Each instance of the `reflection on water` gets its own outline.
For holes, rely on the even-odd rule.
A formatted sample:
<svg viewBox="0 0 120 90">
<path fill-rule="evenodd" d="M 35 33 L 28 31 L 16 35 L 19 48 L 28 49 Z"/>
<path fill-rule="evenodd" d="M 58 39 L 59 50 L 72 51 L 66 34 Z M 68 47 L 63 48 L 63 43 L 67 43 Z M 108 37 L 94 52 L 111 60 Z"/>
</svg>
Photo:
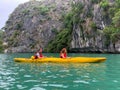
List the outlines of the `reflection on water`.
<svg viewBox="0 0 120 90">
<path fill-rule="evenodd" d="M 45 89 L 45 88 L 49 88 L 53 87 L 57 89 L 58 88 L 68 88 L 72 85 L 74 85 L 74 87 L 78 87 L 80 85 L 89 84 L 97 82 L 99 82 L 99 80 L 104 80 L 105 75 L 104 77 L 105 69 L 106 67 L 104 63 L 91 63 L 93 64 L 87 63 L 82 63 L 84 64 L 78 63 L 72 63 L 66 64 L 68 63 L 63 64 L 49 63 L 41 63 L 43 64 L 38 63 L 30 64 L 32 63 L 26 64 L 28 63 L 15 63 L 17 67 L 22 67 L 18 69 L 20 70 L 19 71 L 17 77 L 20 77 L 20 79 L 24 80 L 24 84 L 22 85 L 26 84 L 24 85 L 31 83 L 39 83 L 39 85 L 37 85 L 37 87 L 41 87 Z M 35 89 L 36 87 L 36 86 L 33 86 Z M 77 84 L 78 86 L 76 86 Z M 21 77 L 22 76 L 24 77 Z"/>
<path fill-rule="evenodd" d="M 113 59 L 108 58 L 108 61 L 107 61 L 103 63 L 63 63 L 65 64 L 59 63 L 18 63 L 13 61 L 13 58 L 17 56 L 20 57 L 20 56 L 24 56 L 28 57 L 32 55 L 30 54 L 9 54 L 5 55 L 3 54 L 1 55 L 0 56 L 0 90 L 17 90 L 21 89 L 26 90 L 66 90 L 119 90 L 120 88 L 120 79 L 118 76 L 120 73 L 119 71 L 115 71 L 115 70 L 119 70 L 119 66 L 120 60 L 119 62 L 116 58 L 116 65 L 111 65 L 115 63 L 114 61 L 109 61 Z"/>
</svg>

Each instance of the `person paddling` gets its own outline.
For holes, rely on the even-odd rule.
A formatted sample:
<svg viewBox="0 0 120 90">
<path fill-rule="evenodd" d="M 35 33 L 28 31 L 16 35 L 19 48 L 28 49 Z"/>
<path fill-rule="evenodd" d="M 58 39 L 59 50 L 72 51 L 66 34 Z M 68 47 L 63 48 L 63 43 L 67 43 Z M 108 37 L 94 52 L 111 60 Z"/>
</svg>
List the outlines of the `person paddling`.
<svg viewBox="0 0 120 90">
<path fill-rule="evenodd" d="M 63 48 L 60 52 L 60 58 L 67 58 L 67 52 L 66 48 Z"/>
<path fill-rule="evenodd" d="M 34 56 L 35 59 L 42 58 L 45 56 L 42 54 L 42 48 L 40 48 L 40 49 Z"/>
<path fill-rule="evenodd" d="M 43 58 L 44 56 L 42 53 L 42 48 L 40 48 L 39 53 L 39 58 Z"/>
</svg>

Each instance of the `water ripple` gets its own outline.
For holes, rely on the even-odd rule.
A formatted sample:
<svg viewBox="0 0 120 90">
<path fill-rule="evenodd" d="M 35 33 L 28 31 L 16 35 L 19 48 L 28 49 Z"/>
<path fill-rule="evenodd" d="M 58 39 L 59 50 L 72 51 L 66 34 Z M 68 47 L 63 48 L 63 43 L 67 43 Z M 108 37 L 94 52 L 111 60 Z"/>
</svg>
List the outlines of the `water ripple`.
<svg viewBox="0 0 120 90">
<path fill-rule="evenodd" d="M 30 75 L 24 75 L 24 77 L 33 77 Z"/>
<path fill-rule="evenodd" d="M 0 56 L 0 90 L 24 90 L 120 90 L 120 79 L 119 74 L 120 76 L 120 70 L 119 65 L 120 67 L 120 62 L 119 58 L 120 58 L 119 56 L 117 60 L 114 60 L 115 56 L 113 59 L 109 59 L 104 63 L 83 63 L 85 64 L 77 63 L 62 64 L 50 63 L 26 63 L 19 63 L 13 62 L 13 58 L 17 55 L 16 54 L 12 56 L 10 53 L 10 55 L 6 55 Z M 28 55 L 30 54 L 25 54 L 25 56 Z M 22 54 L 17 54 L 20 55 Z"/>
<path fill-rule="evenodd" d="M 41 87 L 34 87 L 29 90 L 47 90 Z"/>
<path fill-rule="evenodd" d="M 67 88 L 67 86 L 60 84 L 48 84 L 48 86 L 56 87 Z"/>
<path fill-rule="evenodd" d="M 23 81 L 26 82 L 40 82 L 37 80 L 25 80 L 27 81 Z"/>
<path fill-rule="evenodd" d="M 89 82 L 81 80 L 76 80 L 72 82 L 77 83 L 89 84 Z"/>
<path fill-rule="evenodd" d="M 18 89 L 23 89 L 27 88 L 27 86 L 17 85 L 16 85 Z"/>
</svg>

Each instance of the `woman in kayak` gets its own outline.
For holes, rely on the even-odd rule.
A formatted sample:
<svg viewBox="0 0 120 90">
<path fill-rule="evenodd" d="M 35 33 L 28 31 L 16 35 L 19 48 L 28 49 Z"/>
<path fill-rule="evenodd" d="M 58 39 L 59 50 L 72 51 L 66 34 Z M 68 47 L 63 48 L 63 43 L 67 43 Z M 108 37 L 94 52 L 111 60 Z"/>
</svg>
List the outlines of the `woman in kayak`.
<svg viewBox="0 0 120 90">
<path fill-rule="evenodd" d="M 60 58 L 67 58 L 67 52 L 66 48 L 63 48 L 60 52 Z"/>
<path fill-rule="evenodd" d="M 40 48 L 40 50 L 34 55 L 35 59 L 39 58 L 43 58 L 44 56 L 42 53 L 42 48 Z"/>
</svg>

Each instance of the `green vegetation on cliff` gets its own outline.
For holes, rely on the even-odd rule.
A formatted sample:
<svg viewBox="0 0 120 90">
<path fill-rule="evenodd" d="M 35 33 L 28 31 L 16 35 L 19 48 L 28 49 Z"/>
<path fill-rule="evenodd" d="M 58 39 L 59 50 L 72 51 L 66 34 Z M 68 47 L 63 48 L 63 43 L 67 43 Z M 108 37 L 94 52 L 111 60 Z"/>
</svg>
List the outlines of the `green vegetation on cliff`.
<svg viewBox="0 0 120 90">
<path fill-rule="evenodd" d="M 90 38 L 94 38 L 94 40 L 95 40 L 97 33 L 98 30 L 97 29 L 96 23 L 92 20 L 93 16 L 91 10 L 91 8 L 87 13 L 86 18 L 82 18 L 80 17 L 81 13 L 82 13 L 86 12 L 82 10 L 84 10 L 84 6 L 80 3 L 72 3 L 72 8 L 70 12 L 68 14 L 64 15 L 63 19 L 64 21 L 64 28 L 66 28 L 60 31 L 62 32 L 59 32 L 55 39 L 51 41 L 48 45 L 47 50 L 49 52 L 59 52 L 61 48 L 65 47 L 69 50 L 70 45 L 72 38 L 72 32 L 75 27 L 80 27 L 81 31 L 83 35 L 82 36 L 83 40 L 86 40 L 84 39 L 85 37 Z M 118 0 L 115 1 L 115 4 L 114 4 L 110 6 L 110 4 L 108 0 L 103 0 L 95 2 L 96 1 L 92 0 L 93 1 L 91 2 L 98 3 L 103 10 L 102 12 L 103 16 L 103 20 L 104 19 L 108 22 L 108 20 L 112 21 L 107 24 L 110 24 L 104 28 L 103 33 L 105 41 L 104 43 L 107 48 L 108 48 L 111 43 L 113 44 L 113 48 L 115 48 L 115 44 L 120 38 L 120 21 L 119 23 L 120 19 L 120 11 L 119 7 L 120 7 L 119 5 L 120 1 Z M 87 31 L 87 29 L 85 30 L 86 27 L 84 26 L 86 22 L 86 25 L 88 21 L 88 25 L 89 24 L 87 28 L 89 28 Z"/>
<path fill-rule="evenodd" d="M 100 2 L 100 6 L 105 10 L 107 10 L 109 6 L 109 4 L 108 0 L 103 0 Z"/>
<path fill-rule="evenodd" d="M 70 48 L 72 37 L 73 25 L 76 24 L 83 22 L 82 21 L 82 20 L 79 16 L 80 13 L 82 13 L 83 5 L 80 3 L 75 3 L 77 4 L 72 4 L 72 10 L 68 13 L 62 17 L 64 21 L 63 20 L 64 25 L 64 29 L 59 32 L 56 36 L 54 40 L 50 41 L 47 47 L 46 46 L 46 51 L 49 52 L 58 52 L 63 48 L 65 47 L 66 48 L 69 50 Z"/>
<path fill-rule="evenodd" d="M 105 43 L 107 47 L 109 46 L 111 42 L 113 43 L 113 47 L 115 48 L 115 44 L 119 39 L 120 41 L 120 8 L 119 10 L 120 4 L 120 0 L 116 0 L 114 5 L 108 8 L 109 13 L 109 17 L 110 15 L 111 17 L 112 22 L 109 26 L 105 27 L 104 32 L 104 34 L 106 38 Z M 111 12 L 112 10 L 112 14 Z"/>
<path fill-rule="evenodd" d="M 72 28 L 73 20 L 71 19 L 73 16 L 73 15 L 71 12 L 69 13 L 65 16 L 64 17 L 64 25 L 65 29 L 61 30 L 56 36 L 54 40 L 50 41 L 47 47 L 46 46 L 46 51 L 49 52 L 59 52 L 63 47 L 67 47 L 65 48 L 69 49 L 70 44 L 72 37 L 71 36 L 72 32 Z"/>
<path fill-rule="evenodd" d="M 104 34 L 106 38 L 105 42 L 105 46 L 107 46 L 108 47 L 112 41 L 114 47 L 115 49 L 115 44 L 120 38 L 120 28 L 118 28 L 111 26 L 109 26 L 104 29 Z"/>
<path fill-rule="evenodd" d="M 50 44 L 47 46 L 47 52 L 58 52 L 62 49 L 60 48 L 66 47 L 68 50 L 70 45 L 71 39 L 71 31 L 67 29 L 62 30 L 58 35 L 57 35 L 55 39 L 48 43 Z"/>
</svg>

